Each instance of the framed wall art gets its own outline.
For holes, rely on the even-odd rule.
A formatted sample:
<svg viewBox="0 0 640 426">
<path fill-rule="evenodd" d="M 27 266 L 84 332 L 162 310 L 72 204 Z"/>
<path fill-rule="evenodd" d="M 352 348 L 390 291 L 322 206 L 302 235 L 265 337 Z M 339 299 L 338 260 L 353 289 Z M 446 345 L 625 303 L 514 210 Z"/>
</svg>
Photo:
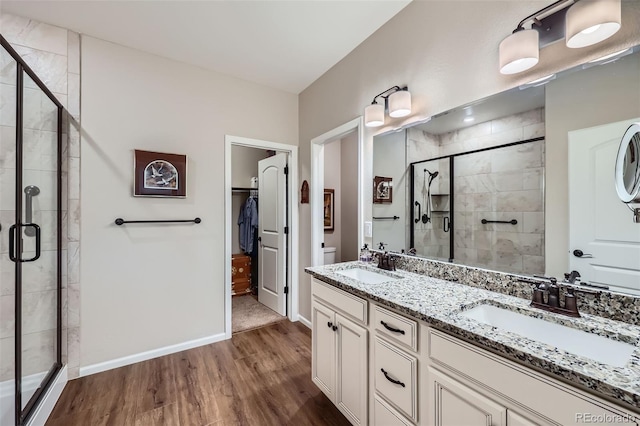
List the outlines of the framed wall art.
<svg viewBox="0 0 640 426">
<path fill-rule="evenodd" d="M 334 197 L 334 189 L 328 189 L 324 188 L 324 231 L 334 231 L 334 212 L 335 208 Z"/>
<path fill-rule="evenodd" d="M 392 203 L 392 178 L 386 177 L 374 176 L 373 195 L 373 203 Z"/>
<path fill-rule="evenodd" d="M 134 169 L 134 196 L 163 197 L 169 197 L 186 198 L 186 165 L 187 159 L 186 155 L 162 153 L 149 151 L 135 150 Z"/>
</svg>

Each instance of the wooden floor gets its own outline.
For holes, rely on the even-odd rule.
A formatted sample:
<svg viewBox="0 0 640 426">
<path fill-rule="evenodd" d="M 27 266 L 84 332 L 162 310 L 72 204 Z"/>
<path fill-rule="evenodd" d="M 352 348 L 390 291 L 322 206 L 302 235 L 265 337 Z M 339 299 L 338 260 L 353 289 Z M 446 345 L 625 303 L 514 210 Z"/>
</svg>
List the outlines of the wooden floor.
<svg viewBox="0 0 640 426">
<path fill-rule="evenodd" d="M 348 421 L 311 381 L 311 347 L 310 330 L 300 323 L 283 321 L 262 328 L 236 334 L 232 339 L 70 381 L 66 386 L 47 423 L 52 426 L 93 425 L 135 426 L 168 425 L 349 425 Z"/>
</svg>

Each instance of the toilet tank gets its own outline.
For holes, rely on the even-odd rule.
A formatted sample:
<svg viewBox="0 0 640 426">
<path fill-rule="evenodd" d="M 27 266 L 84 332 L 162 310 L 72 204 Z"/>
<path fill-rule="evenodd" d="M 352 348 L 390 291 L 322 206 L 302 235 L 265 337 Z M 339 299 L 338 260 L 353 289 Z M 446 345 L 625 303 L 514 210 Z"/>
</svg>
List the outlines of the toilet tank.
<svg viewBox="0 0 640 426">
<path fill-rule="evenodd" d="M 325 247 L 324 250 L 324 264 L 326 265 L 335 263 L 336 247 Z"/>
</svg>

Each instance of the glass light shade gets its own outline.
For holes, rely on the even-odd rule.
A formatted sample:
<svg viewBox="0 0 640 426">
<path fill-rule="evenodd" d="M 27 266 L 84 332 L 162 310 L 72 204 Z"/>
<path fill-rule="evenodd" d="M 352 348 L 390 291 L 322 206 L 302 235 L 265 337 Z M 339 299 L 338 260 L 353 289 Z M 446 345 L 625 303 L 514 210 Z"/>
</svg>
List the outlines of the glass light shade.
<svg viewBox="0 0 640 426">
<path fill-rule="evenodd" d="M 580 0 L 571 6 L 567 11 L 565 25 L 566 29 L 565 33 L 566 45 L 570 48 L 577 48 L 589 46 L 609 38 L 619 30 L 621 26 L 621 0 Z"/>
<path fill-rule="evenodd" d="M 406 90 L 401 90 L 395 92 L 390 95 L 388 99 L 389 111 L 389 116 L 394 118 L 408 116 L 411 112 L 411 97 L 410 93 Z"/>
<path fill-rule="evenodd" d="M 371 104 L 365 108 L 364 114 L 365 126 L 370 127 L 378 127 L 384 125 L 384 106 L 380 104 Z"/>
<path fill-rule="evenodd" d="M 505 74 L 515 74 L 529 69 L 537 64 L 539 60 L 539 35 L 537 31 L 529 29 L 530 30 L 523 30 L 513 33 L 502 41 L 499 46 L 499 57 L 500 73 Z"/>
</svg>

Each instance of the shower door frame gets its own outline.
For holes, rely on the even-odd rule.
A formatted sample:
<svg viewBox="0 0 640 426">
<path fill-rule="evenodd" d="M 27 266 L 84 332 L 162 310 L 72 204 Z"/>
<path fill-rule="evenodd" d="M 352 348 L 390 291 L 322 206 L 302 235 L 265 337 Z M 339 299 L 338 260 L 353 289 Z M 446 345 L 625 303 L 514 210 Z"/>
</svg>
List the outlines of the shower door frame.
<svg viewBox="0 0 640 426">
<path fill-rule="evenodd" d="M 450 200 L 449 204 L 450 208 L 449 228 L 450 232 L 449 238 L 450 242 L 449 257 L 449 263 L 453 263 L 455 259 L 454 230 L 455 230 L 454 211 L 454 162 L 455 157 L 477 153 L 492 150 L 520 145 L 545 140 L 546 136 L 542 136 L 525 140 L 484 148 L 443 156 L 431 158 L 410 163 L 410 184 L 411 190 L 410 207 L 411 211 L 410 220 L 410 248 L 414 248 L 415 236 L 415 230 L 414 226 L 415 212 L 414 204 L 415 200 L 415 166 L 425 162 L 445 159 L 449 159 L 450 173 L 450 180 L 449 184 L 450 192 Z"/>
<path fill-rule="evenodd" d="M 15 421 L 18 426 L 25 425 L 45 393 L 51 386 L 62 367 L 62 262 L 61 258 L 62 248 L 62 136 L 63 106 L 1 34 L 0 44 L 16 62 L 16 159 L 15 232 L 21 237 L 15 239 L 15 251 L 16 255 L 15 268 L 15 375 Z M 57 159 L 56 182 L 57 211 L 56 224 L 57 228 L 56 291 L 56 358 L 54 363 L 41 383 L 22 410 L 22 265 L 25 261 L 21 258 L 23 246 L 21 235 L 24 225 L 22 221 L 23 207 L 22 180 L 23 168 L 23 115 L 24 73 L 26 73 L 38 87 L 53 103 L 57 109 Z"/>
</svg>

